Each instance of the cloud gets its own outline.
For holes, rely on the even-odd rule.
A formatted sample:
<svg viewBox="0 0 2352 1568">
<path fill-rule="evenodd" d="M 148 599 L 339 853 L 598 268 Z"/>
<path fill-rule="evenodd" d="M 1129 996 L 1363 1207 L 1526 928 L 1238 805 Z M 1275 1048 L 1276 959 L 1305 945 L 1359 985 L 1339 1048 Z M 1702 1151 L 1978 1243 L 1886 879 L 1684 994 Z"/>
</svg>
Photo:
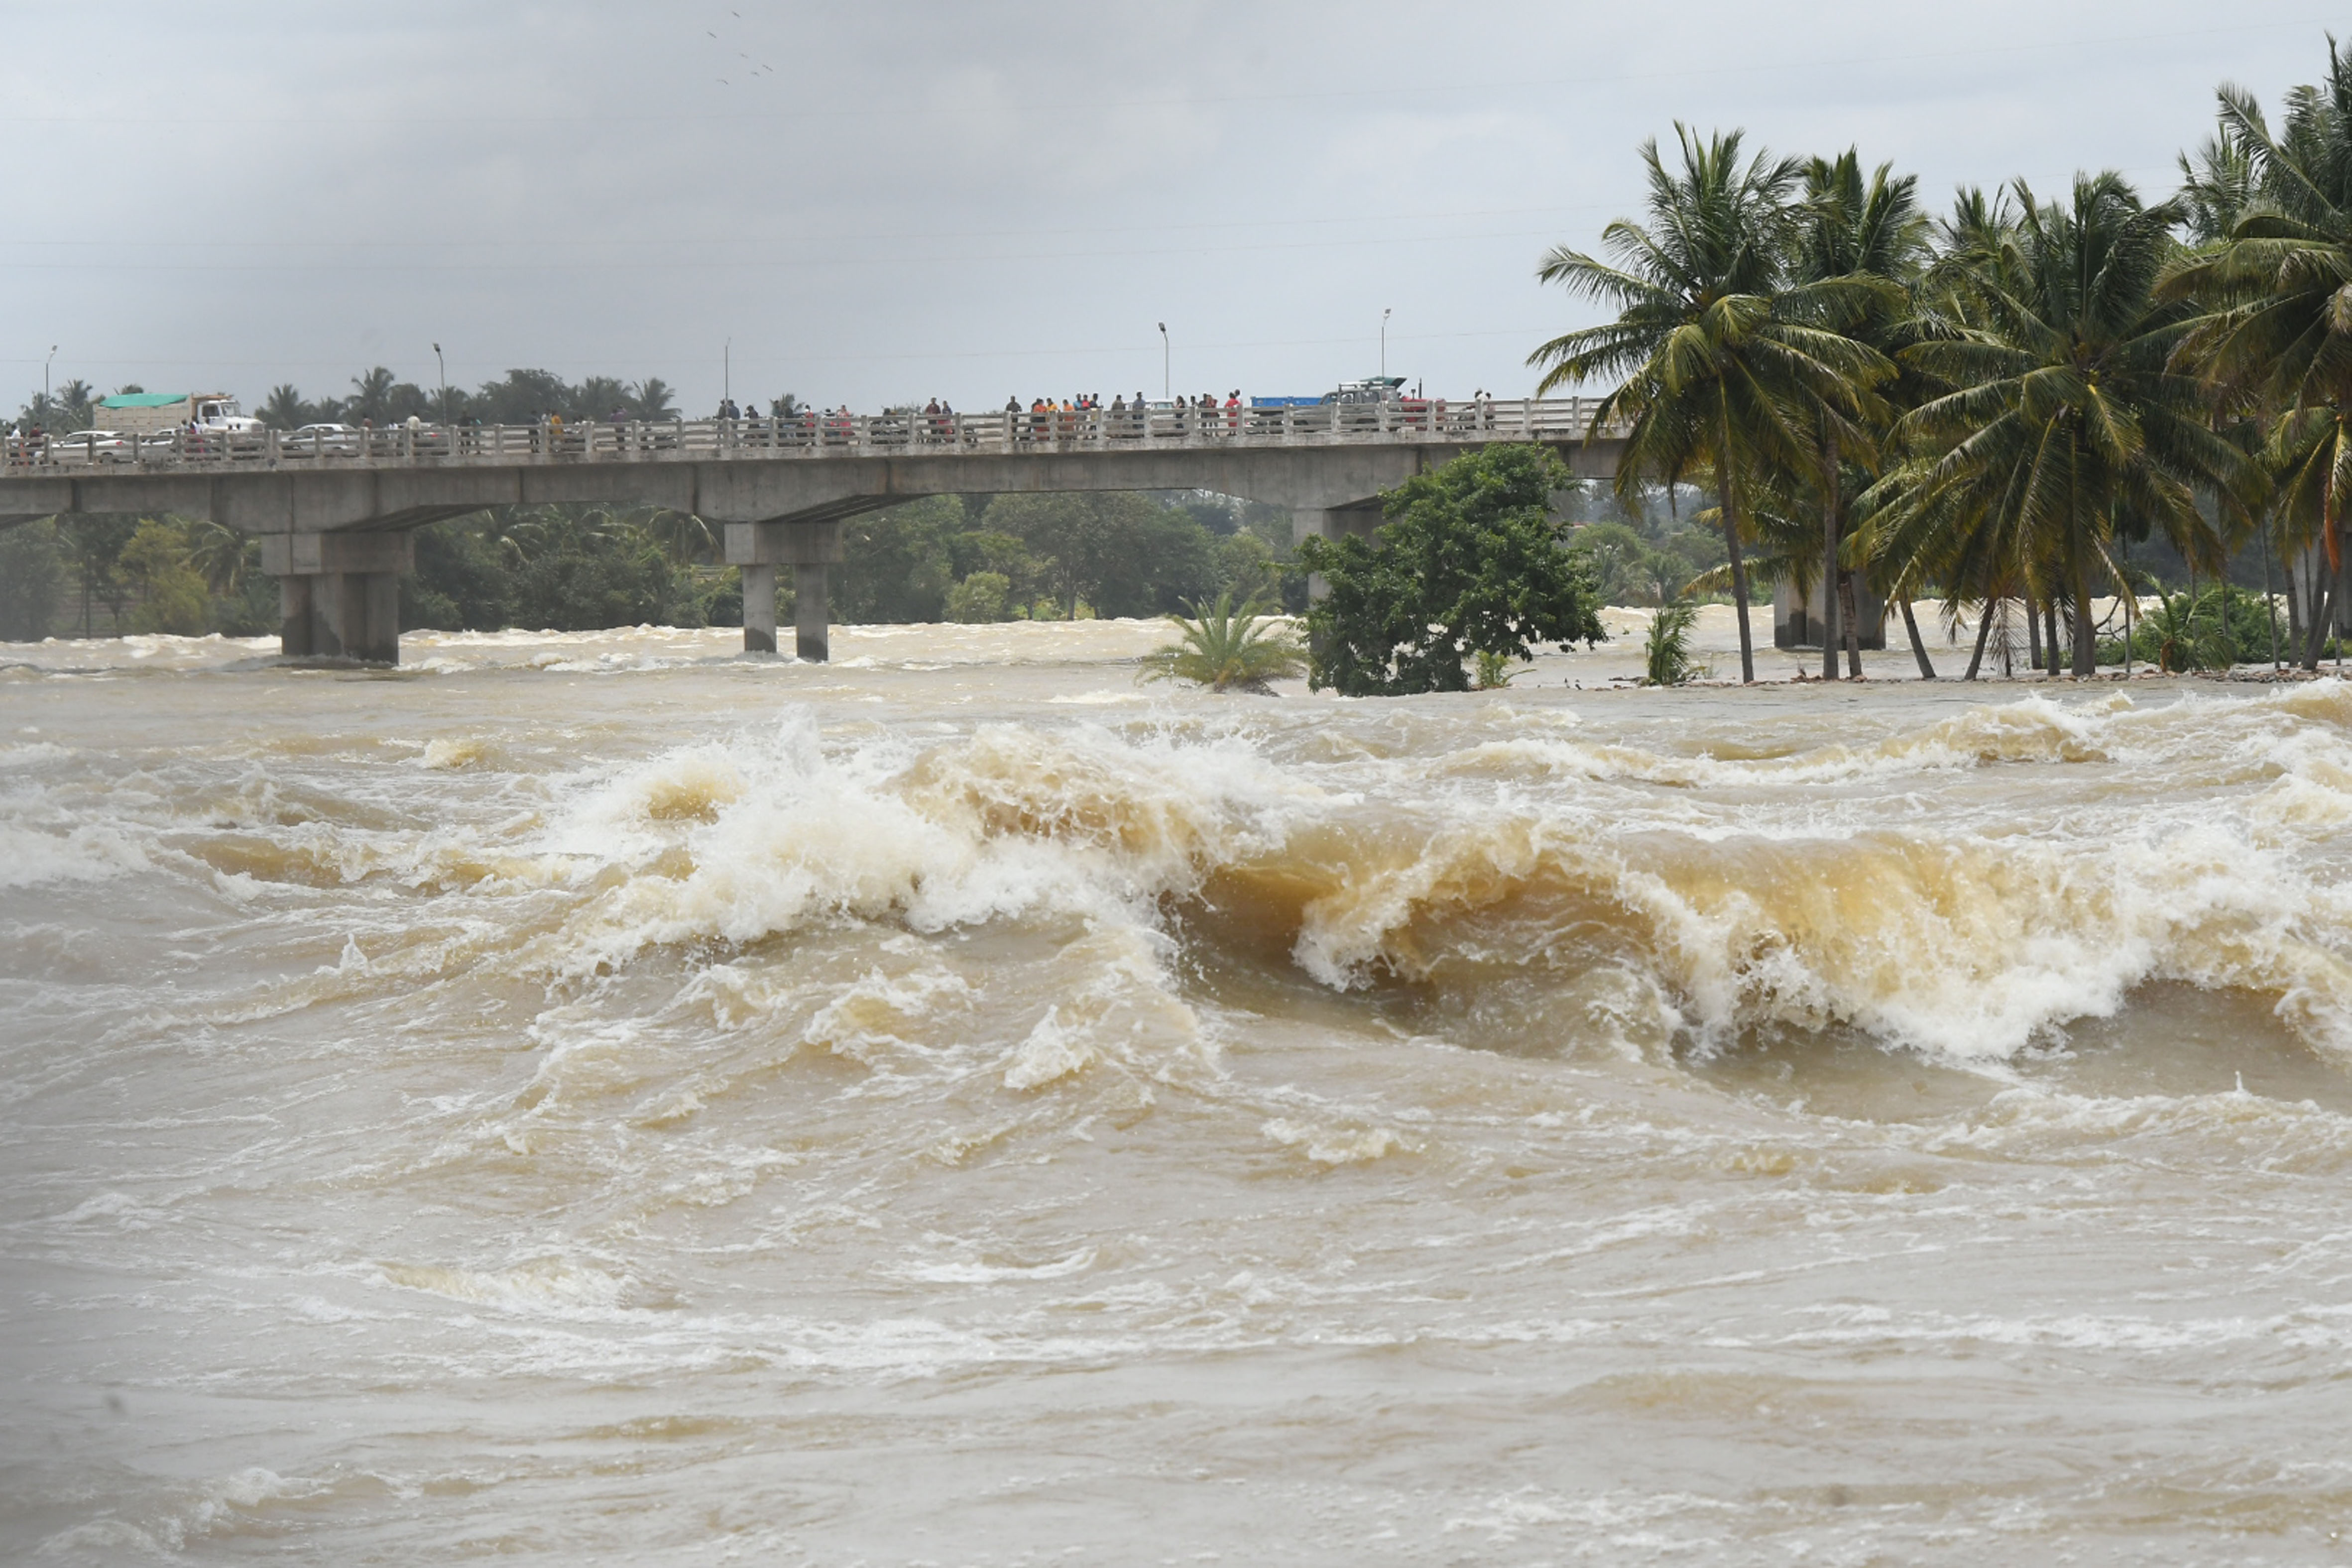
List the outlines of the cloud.
<svg viewBox="0 0 2352 1568">
<path fill-rule="evenodd" d="M 70 6 L 12 16 L 0 89 L 16 148 L 0 264 L 15 340 L 0 340 L 0 377 L 37 387 L 40 355 L 58 341 L 59 379 L 330 391 L 371 362 L 426 381 L 436 339 L 466 384 L 520 365 L 673 380 L 694 409 L 714 402 L 730 340 L 737 392 L 857 403 L 942 393 L 974 408 L 1043 392 L 1160 390 L 1159 319 L 1169 321 L 1181 389 L 1309 393 L 1370 369 L 1381 308 L 1391 308 L 1390 365 L 1450 392 L 1526 390 L 1526 350 L 1578 316 L 1531 277 L 1548 244 L 1586 244 L 1640 198 L 1633 148 L 1679 118 L 1795 152 L 1859 147 L 1919 173 L 1928 197 L 2021 173 L 2054 189 L 2078 166 L 2118 166 L 2152 189 L 2169 189 L 2172 154 L 2206 132 L 2217 81 L 2240 79 L 2269 99 L 2317 72 L 2324 21 L 2302 7 L 2144 5 L 1750 5 L 1310 4 L 1248 6 L 601 5 L 294 12 L 145 10 L 99 27 Z"/>
</svg>

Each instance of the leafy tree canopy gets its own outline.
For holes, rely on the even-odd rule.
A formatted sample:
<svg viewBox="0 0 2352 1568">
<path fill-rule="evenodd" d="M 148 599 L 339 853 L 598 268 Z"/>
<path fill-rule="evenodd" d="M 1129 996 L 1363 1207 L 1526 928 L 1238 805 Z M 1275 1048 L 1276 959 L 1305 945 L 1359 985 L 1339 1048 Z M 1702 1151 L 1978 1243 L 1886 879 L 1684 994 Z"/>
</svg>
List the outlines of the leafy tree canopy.
<svg viewBox="0 0 2352 1568">
<path fill-rule="evenodd" d="M 1299 549 L 1300 564 L 1326 578 L 1328 592 L 1308 611 L 1311 684 L 1353 696 L 1467 690 L 1466 660 L 1484 652 L 1526 660 L 1538 644 L 1602 641 L 1598 589 L 1590 559 L 1566 549 L 1549 514 L 1551 495 L 1576 483 L 1555 456 L 1538 446 L 1498 446 L 1465 454 L 1435 470 L 1417 476 L 1383 498 L 1386 521 L 1372 538 L 1309 539 Z"/>
</svg>

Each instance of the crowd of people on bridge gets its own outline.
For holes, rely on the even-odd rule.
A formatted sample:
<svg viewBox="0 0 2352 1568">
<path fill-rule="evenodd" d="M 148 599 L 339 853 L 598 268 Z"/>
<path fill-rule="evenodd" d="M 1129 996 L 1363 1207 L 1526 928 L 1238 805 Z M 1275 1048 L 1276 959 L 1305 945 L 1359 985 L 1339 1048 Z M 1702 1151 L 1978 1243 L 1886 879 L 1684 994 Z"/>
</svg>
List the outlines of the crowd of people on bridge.
<svg viewBox="0 0 2352 1568">
<path fill-rule="evenodd" d="M 858 415 L 845 403 L 820 409 L 787 396 L 743 404 L 725 396 L 705 434 L 692 434 L 670 421 L 645 422 L 616 402 L 604 417 L 534 409 L 523 427 L 494 430 L 470 413 L 442 427 L 413 415 L 405 421 L 406 452 L 475 455 L 494 451 L 572 455 L 671 449 L 715 441 L 722 447 L 803 448 L 890 444 L 950 445 L 1008 440 L 1023 443 L 1283 435 L 1296 429 L 1426 431 L 1453 435 L 1496 429 L 1496 399 L 1484 389 L 1450 408 L 1446 399 L 1390 394 L 1359 401 L 1344 394 L 1316 401 L 1288 398 L 1246 400 L 1235 387 L 1221 397 L 1212 392 L 1153 401 L 1141 392 L 1104 401 L 1098 392 L 1007 400 L 1000 413 L 970 420 L 941 397 L 870 415 Z M 374 453 L 374 423 L 363 420 L 355 426 L 321 425 L 316 444 L 331 456 Z M 8 466 L 50 461 L 49 434 L 27 421 L 5 444 Z"/>
</svg>

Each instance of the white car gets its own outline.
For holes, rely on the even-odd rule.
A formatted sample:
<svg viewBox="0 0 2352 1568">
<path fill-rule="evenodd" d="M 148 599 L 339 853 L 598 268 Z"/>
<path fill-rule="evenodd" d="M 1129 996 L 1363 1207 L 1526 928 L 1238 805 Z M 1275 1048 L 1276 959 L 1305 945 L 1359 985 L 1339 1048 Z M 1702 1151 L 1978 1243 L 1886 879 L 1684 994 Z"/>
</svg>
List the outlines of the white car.
<svg viewBox="0 0 2352 1568">
<path fill-rule="evenodd" d="M 89 430 L 67 434 L 52 434 L 47 437 L 51 461 L 114 462 L 132 461 L 136 455 L 135 438 L 116 432 L 104 430 Z"/>
<path fill-rule="evenodd" d="M 304 425 L 279 437 L 279 455 L 286 457 L 321 455 L 356 455 L 360 454 L 364 434 L 358 427 L 341 423 L 323 423 Z"/>
</svg>

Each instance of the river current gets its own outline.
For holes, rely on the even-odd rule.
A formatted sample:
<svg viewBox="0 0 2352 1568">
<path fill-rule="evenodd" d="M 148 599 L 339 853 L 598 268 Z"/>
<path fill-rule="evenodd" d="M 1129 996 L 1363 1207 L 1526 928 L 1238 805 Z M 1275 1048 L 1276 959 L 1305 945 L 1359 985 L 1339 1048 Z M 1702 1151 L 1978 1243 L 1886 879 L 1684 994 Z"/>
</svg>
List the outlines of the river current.
<svg viewBox="0 0 2352 1568">
<path fill-rule="evenodd" d="M 400 674 L 270 668 L 268 644 L 152 639 L 0 650 L 0 1560 L 61 1563 L 2336 1563 L 2352 1549 L 2352 685 L 2154 681 L 1601 689 L 1630 650 L 1551 658 L 1507 691 L 1391 701 L 1222 696 L 1135 684 L 1150 625 L 839 629 L 831 667 L 731 659 L 725 632 L 408 636 Z"/>
</svg>

